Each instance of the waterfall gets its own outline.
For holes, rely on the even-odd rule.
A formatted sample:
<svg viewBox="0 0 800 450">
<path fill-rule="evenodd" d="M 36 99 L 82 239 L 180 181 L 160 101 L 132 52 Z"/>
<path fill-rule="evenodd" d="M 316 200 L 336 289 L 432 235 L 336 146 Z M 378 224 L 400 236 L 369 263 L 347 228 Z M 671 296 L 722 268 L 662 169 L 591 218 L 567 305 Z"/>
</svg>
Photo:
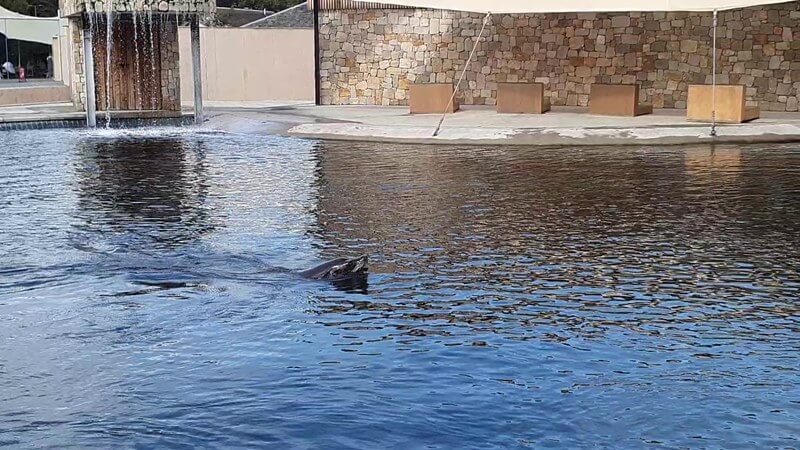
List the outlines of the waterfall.
<svg viewBox="0 0 800 450">
<path fill-rule="evenodd" d="M 111 97 L 112 75 L 112 59 L 113 37 L 113 0 L 106 0 L 106 81 L 106 128 L 110 128 L 111 116 Z"/>
<path fill-rule="evenodd" d="M 139 37 L 138 24 L 138 17 L 139 13 L 134 4 L 132 14 L 134 37 L 134 41 L 133 43 L 135 51 L 134 60 L 134 64 L 135 74 L 133 78 L 134 79 L 136 95 L 136 104 L 135 109 L 142 109 L 141 88 L 142 80 L 139 78 L 141 74 L 140 69 Z"/>
<path fill-rule="evenodd" d="M 150 107 L 151 111 L 156 109 L 156 93 L 153 87 L 157 85 L 156 80 L 155 50 L 154 39 L 154 31 L 153 14 L 152 9 L 148 9 L 147 13 L 149 26 L 149 56 L 151 64 L 150 79 L 151 92 Z"/>
</svg>

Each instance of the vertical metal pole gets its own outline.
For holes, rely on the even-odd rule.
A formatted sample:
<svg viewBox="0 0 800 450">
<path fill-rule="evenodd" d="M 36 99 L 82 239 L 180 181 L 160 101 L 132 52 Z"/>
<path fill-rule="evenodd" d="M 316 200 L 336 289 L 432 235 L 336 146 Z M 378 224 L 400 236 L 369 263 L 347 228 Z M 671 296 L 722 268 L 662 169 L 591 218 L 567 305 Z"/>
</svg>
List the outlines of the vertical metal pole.
<svg viewBox="0 0 800 450">
<path fill-rule="evenodd" d="M 319 0 L 310 0 L 313 7 L 314 31 L 314 41 L 315 75 L 315 105 L 321 105 L 321 86 L 320 63 L 320 41 L 319 18 Z"/>
<path fill-rule="evenodd" d="M 203 110 L 202 83 L 201 63 L 200 30 L 198 17 L 193 17 L 190 22 L 191 45 L 192 55 L 193 76 L 194 88 L 194 103 L 195 123 L 200 124 L 204 123 Z"/>
<path fill-rule="evenodd" d="M 3 61 L 3 64 L 8 61 L 9 61 L 8 40 L 8 35 L 7 18 L 5 18 L 4 21 L 4 29 L 5 53 L 5 57 Z M 11 79 L 10 78 L 10 73 L 7 73 L 7 78 Z"/>
<path fill-rule="evenodd" d="M 717 37 L 718 15 L 716 8 L 713 12 L 713 35 L 712 72 L 712 125 L 710 134 L 713 137 L 717 136 L 716 109 L 716 86 L 717 82 L 716 78 L 717 74 Z"/>
<path fill-rule="evenodd" d="M 83 44 L 84 56 L 85 91 L 87 122 L 87 126 L 92 128 L 96 127 L 96 111 L 95 84 L 94 73 L 95 75 L 93 45 L 93 38 L 91 28 L 84 28 Z"/>
</svg>

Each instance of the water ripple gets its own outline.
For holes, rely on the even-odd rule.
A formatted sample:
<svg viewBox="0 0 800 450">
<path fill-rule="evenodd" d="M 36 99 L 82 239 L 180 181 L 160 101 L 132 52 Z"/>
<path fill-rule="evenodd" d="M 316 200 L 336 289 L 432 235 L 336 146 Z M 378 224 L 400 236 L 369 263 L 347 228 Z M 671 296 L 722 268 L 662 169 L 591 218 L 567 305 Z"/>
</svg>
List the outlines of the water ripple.
<svg viewBox="0 0 800 450">
<path fill-rule="evenodd" d="M 704 146 L 681 148 L 523 148 L 437 147 L 316 142 L 179 129 L 7 132 L 0 139 L 11 152 L 0 167 L 0 322 L 0 446 L 48 448 L 186 448 L 190 447 L 369 448 L 643 448 L 794 448 L 800 446 L 800 359 L 800 152 L 793 146 Z M 369 287 L 355 291 L 303 280 L 293 272 L 328 258 L 360 254 L 371 255 Z"/>
</svg>

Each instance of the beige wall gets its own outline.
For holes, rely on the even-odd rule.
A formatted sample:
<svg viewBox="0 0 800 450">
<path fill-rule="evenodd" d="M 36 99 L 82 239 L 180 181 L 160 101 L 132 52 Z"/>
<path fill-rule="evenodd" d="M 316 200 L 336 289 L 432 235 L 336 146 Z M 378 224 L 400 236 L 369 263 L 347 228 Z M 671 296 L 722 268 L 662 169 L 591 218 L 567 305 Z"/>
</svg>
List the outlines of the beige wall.
<svg viewBox="0 0 800 450">
<path fill-rule="evenodd" d="M 232 28 L 202 28 L 201 34 L 202 73 L 204 101 L 232 102 L 285 101 L 314 101 L 314 89 L 313 31 L 309 29 L 254 29 Z M 193 104 L 193 82 L 189 28 L 181 28 L 179 34 L 181 82 L 181 96 L 183 104 Z"/>
</svg>

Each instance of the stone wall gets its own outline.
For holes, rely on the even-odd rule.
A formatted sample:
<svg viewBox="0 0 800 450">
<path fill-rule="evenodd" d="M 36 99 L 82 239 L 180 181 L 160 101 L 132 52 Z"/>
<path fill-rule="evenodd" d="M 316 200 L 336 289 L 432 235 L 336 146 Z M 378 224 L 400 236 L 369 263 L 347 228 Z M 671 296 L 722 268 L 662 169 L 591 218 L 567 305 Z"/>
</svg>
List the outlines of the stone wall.
<svg viewBox="0 0 800 450">
<path fill-rule="evenodd" d="M 86 110 L 86 104 L 84 60 L 84 52 L 83 45 L 84 31 L 79 21 L 73 20 L 69 20 L 69 32 L 72 43 L 72 57 L 73 73 L 71 77 L 71 94 L 74 105 L 80 110 Z"/>
<path fill-rule="evenodd" d="M 178 26 L 177 22 L 167 21 L 162 29 L 160 50 L 161 66 L 161 81 L 162 99 L 161 109 L 168 111 L 181 111 L 180 66 L 180 59 L 178 33 Z"/>
<path fill-rule="evenodd" d="M 641 83 L 645 99 L 659 108 L 685 108 L 688 84 L 710 84 L 712 13 L 630 13 L 621 14 L 496 15 L 492 17 L 459 95 L 463 104 L 495 104 L 497 82 L 536 81 L 544 83 L 554 105 L 587 106 L 591 83 Z M 321 83 L 323 104 L 354 104 L 407 105 L 408 84 L 416 82 L 454 82 L 462 69 L 483 21 L 482 15 L 438 10 L 371 10 L 367 11 L 324 11 L 321 15 Z M 746 84 L 749 103 L 758 103 L 763 110 L 797 111 L 800 92 L 800 5 L 793 3 L 723 12 L 719 16 L 718 40 L 720 59 L 718 83 Z"/>
<path fill-rule="evenodd" d="M 212 0 L 59 0 L 62 17 L 76 16 L 85 13 L 94 12 L 105 13 L 109 11 L 116 12 L 168 12 L 180 14 L 195 14 L 205 18 L 213 15 L 216 9 L 216 3 Z"/>
</svg>

